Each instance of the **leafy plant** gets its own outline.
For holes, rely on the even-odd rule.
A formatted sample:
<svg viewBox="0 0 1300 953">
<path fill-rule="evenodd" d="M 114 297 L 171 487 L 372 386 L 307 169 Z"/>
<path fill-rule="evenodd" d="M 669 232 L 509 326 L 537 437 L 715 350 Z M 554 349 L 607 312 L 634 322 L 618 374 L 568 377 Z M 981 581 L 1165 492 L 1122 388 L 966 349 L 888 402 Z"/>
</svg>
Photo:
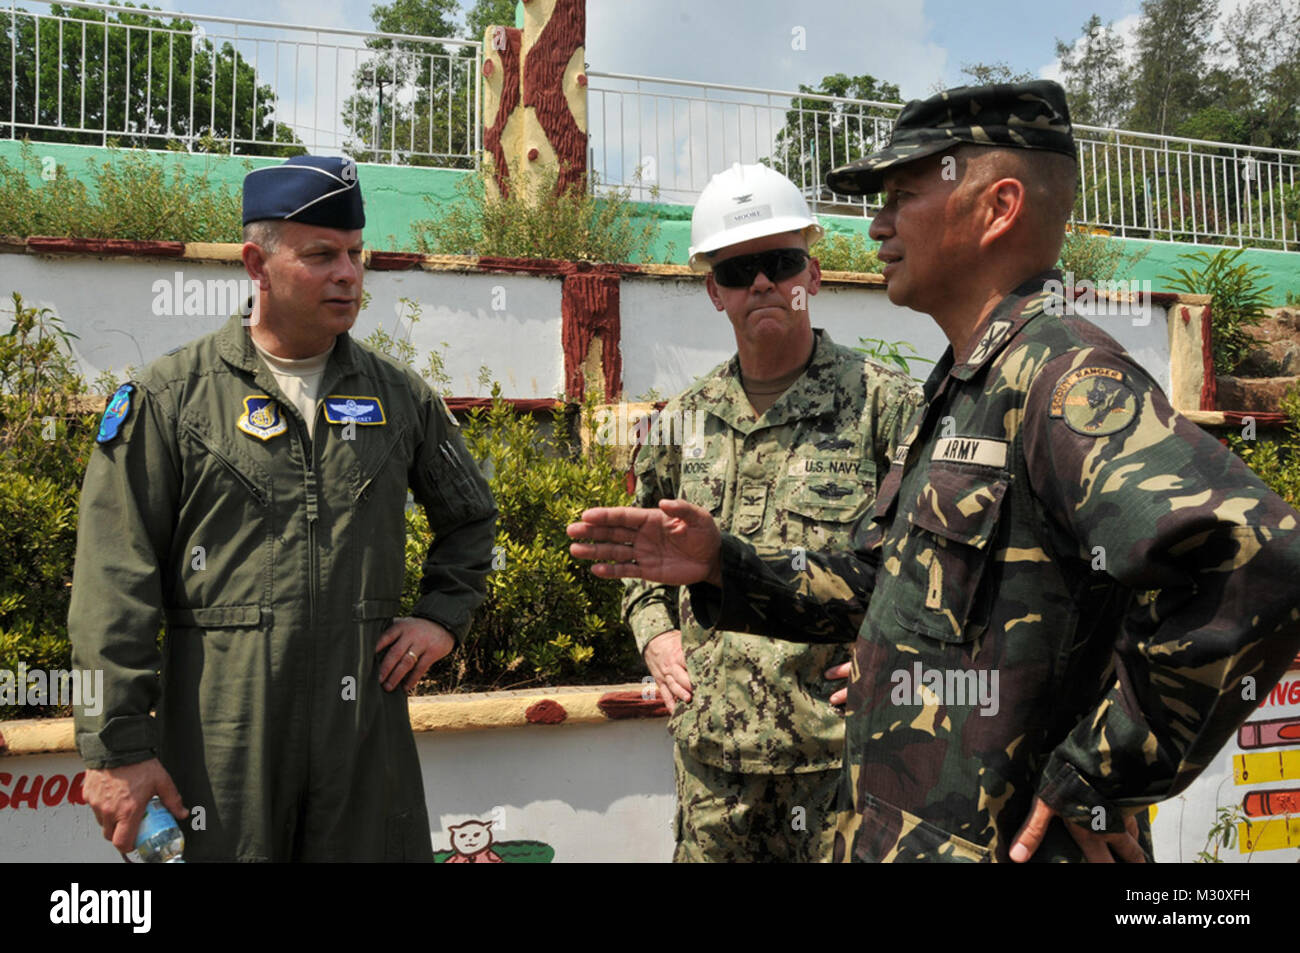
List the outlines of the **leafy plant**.
<svg viewBox="0 0 1300 953">
<path fill-rule="evenodd" d="M 923 363 L 934 364 L 935 360 L 919 356 L 913 346 L 909 342 L 903 341 L 890 342 L 883 339 L 869 338 L 859 338 L 859 346 L 854 349 L 860 351 L 880 363 L 895 366 L 911 376 L 910 363 L 914 361 Z M 904 354 L 903 349 L 907 350 L 910 354 Z"/>
<path fill-rule="evenodd" d="M 818 260 L 822 271 L 840 271 L 879 274 L 883 266 L 875 252 L 878 245 L 871 243 L 859 233 L 828 232 L 824 238 L 813 247 L 812 253 Z"/>
<path fill-rule="evenodd" d="M 13 325 L 0 339 L 0 463 L 6 478 L 0 482 L 0 669 L 14 670 L 19 662 L 42 668 L 68 668 L 71 659 L 66 624 L 75 541 L 78 487 L 93 445 L 97 414 L 85 408 L 85 387 L 68 347 L 71 336 L 51 309 L 27 307 L 18 293 L 13 294 Z M 0 707 L 0 717 L 28 717 L 39 710 Z"/>
<path fill-rule="evenodd" d="M 1068 227 L 1057 266 L 1065 275 L 1072 275 L 1076 282 L 1087 280 L 1095 285 L 1130 276 L 1135 266 L 1148 254 L 1145 249 L 1131 255 L 1126 254 L 1122 243 L 1107 236 L 1094 233 L 1083 227 Z"/>
<path fill-rule="evenodd" d="M 659 214 L 654 205 L 643 206 L 630 200 L 631 188 L 603 190 L 599 196 L 578 183 L 557 194 L 558 169 L 539 172 L 529 188 L 512 178 L 507 195 L 497 193 L 490 163 L 486 163 L 477 175 L 466 175 L 457 186 L 461 198 L 441 208 L 438 216 L 412 223 L 412 237 L 418 250 L 427 254 L 455 254 L 602 262 L 640 262 L 652 260 L 651 249 L 657 237 Z M 431 208 L 439 208 L 431 197 L 425 199 Z"/>
<path fill-rule="evenodd" d="M 1300 508 L 1300 382 L 1296 382 L 1281 399 L 1281 409 L 1287 418 L 1285 425 L 1286 437 L 1281 440 L 1247 440 L 1237 435 L 1228 436 L 1228 444 L 1259 477 L 1291 506 Z"/>
<path fill-rule="evenodd" d="M 1236 844 L 1238 824 L 1247 820 L 1239 805 L 1233 804 L 1217 808 L 1215 824 L 1208 831 L 1205 848 L 1198 853 L 1197 863 L 1223 863 L 1219 858 L 1220 849 L 1230 849 Z"/>
<path fill-rule="evenodd" d="M 612 463 L 612 448 L 593 443 L 587 451 L 576 451 L 568 438 L 572 415 L 558 404 L 545 431 L 531 415 L 517 413 L 500 395 L 500 384 L 494 384 L 492 406 L 473 410 L 463 429 L 466 446 L 487 476 L 499 513 L 493 573 L 489 576 L 487 599 L 477 612 L 466 644 L 452 658 L 452 665 L 431 675 L 436 690 L 479 690 L 569 680 L 626 680 L 640 673 L 634 643 L 621 618 L 622 587 L 617 581 L 600 579 L 569 555 L 565 527 L 589 506 L 627 505 L 630 498 Z M 430 539 L 422 511 L 408 511 L 407 572 L 404 599 L 409 605 L 417 598 L 421 564 Z M 593 415 L 595 398 L 586 401 L 582 412 Z"/>
<path fill-rule="evenodd" d="M 1200 267 L 1175 269 L 1175 276 L 1161 275 L 1173 290 L 1212 296 L 1211 308 L 1214 343 L 1214 360 L 1216 372 L 1221 375 L 1231 375 L 1257 343 L 1244 329 L 1258 324 L 1268 303 L 1271 286 L 1260 287 L 1260 283 L 1267 273 L 1258 265 L 1236 264 L 1244 249 L 1223 249 L 1212 255 L 1207 251 L 1184 254 L 1180 258 Z"/>
<path fill-rule="evenodd" d="M 16 166 L 0 158 L 0 234 L 197 242 L 241 242 L 242 200 L 239 190 L 215 185 L 208 170 L 197 174 L 186 172 L 174 159 L 157 157 L 147 152 L 110 148 L 102 162 L 88 158 L 86 181 L 60 166 L 47 167 L 30 143 L 23 142 Z"/>
</svg>

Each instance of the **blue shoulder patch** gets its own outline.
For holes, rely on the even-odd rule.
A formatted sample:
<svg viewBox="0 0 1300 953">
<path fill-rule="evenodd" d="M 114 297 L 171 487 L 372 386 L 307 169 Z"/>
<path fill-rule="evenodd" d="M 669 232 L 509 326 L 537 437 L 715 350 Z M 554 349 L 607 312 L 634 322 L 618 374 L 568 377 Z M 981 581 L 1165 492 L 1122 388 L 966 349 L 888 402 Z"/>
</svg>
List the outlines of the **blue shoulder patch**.
<svg viewBox="0 0 1300 953">
<path fill-rule="evenodd" d="M 96 439 L 96 443 L 103 444 L 114 439 L 118 434 L 122 424 L 130 414 L 131 408 L 131 395 L 134 389 L 134 384 L 128 383 L 119 387 L 110 400 L 102 417 Z"/>
</svg>

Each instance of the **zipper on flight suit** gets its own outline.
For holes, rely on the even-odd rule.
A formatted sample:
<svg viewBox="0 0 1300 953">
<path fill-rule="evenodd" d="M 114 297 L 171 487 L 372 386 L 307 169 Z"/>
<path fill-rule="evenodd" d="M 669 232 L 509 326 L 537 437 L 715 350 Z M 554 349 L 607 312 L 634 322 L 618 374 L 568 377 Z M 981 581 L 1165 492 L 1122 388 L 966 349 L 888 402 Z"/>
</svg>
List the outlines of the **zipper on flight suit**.
<svg viewBox="0 0 1300 953">
<path fill-rule="evenodd" d="M 305 467 L 304 476 L 307 525 L 307 541 L 309 557 L 309 583 L 308 587 L 309 605 L 309 622 L 314 631 L 317 620 L 318 557 L 316 543 L 316 524 L 318 520 L 317 468 L 315 464 L 315 441 L 309 437 L 305 420 L 300 422 L 299 438 L 303 453 Z M 314 414 L 319 417 L 319 400 Z"/>
</svg>

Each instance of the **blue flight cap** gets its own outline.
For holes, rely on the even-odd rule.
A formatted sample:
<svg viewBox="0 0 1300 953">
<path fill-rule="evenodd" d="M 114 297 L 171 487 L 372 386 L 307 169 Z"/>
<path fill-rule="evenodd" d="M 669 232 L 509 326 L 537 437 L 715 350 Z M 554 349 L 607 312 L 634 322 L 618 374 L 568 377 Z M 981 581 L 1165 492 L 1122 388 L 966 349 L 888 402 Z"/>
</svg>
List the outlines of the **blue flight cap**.
<svg viewBox="0 0 1300 953">
<path fill-rule="evenodd" d="M 365 223 L 364 208 L 355 161 L 349 158 L 304 155 L 290 158 L 284 164 L 256 169 L 245 177 L 243 191 L 243 224 L 261 220 L 286 220 L 344 230 L 362 229 Z"/>
</svg>

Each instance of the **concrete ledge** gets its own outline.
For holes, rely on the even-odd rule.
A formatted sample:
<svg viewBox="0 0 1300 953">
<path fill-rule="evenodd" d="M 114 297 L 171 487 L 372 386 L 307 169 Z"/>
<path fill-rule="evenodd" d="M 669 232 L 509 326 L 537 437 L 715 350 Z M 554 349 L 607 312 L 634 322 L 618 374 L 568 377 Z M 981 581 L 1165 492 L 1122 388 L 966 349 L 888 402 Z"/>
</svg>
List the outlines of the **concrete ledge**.
<svg viewBox="0 0 1300 953">
<path fill-rule="evenodd" d="M 417 732 L 457 732 L 504 728 L 604 723 L 632 718 L 667 717 L 667 710 L 656 697 L 644 698 L 642 683 L 629 683 L 621 685 L 561 687 L 485 693 L 412 697 L 408 705 L 412 729 Z M 72 717 L 51 719 L 31 719 L 0 722 L 0 757 L 10 757 L 76 751 Z"/>
</svg>

